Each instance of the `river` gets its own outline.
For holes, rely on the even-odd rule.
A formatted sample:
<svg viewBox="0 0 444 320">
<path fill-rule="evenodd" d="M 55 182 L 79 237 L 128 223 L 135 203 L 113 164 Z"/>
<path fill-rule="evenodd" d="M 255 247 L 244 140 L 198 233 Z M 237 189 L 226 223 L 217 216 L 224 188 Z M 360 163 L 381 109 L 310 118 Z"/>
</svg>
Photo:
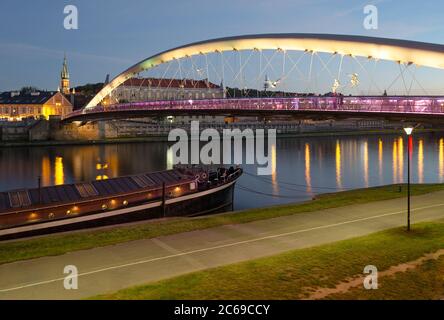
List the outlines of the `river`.
<svg viewBox="0 0 444 320">
<path fill-rule="evenodd" d="M 272 170 L 271 176 L 257 176 L 255 164 L 244 166 L 245 173 L 238 183 L 235 194 L 235 209 L 243 209 L 306 200 L 312 198 L 315 194 L 395 183 L 406 182 L 407 168 L 407 139 L 405 135 L 374 135 L 323 137 L 306 137 L 278 138 L 276 144 L 272 146 L 270 155 Z M 144 142 L 142 143 L 123 143 L 119 144 L 22 147 L 0 148 L 0 191 L 37 186 L 39 175 L 44 186 L 108 178 L 171 168 L 172 160 L 168 142 Z M 444 132 L 433 134 L 419 134 L 414 136 L 411 169 L 413 183 L 435 183 L 444 181 Z"/>
</svg>

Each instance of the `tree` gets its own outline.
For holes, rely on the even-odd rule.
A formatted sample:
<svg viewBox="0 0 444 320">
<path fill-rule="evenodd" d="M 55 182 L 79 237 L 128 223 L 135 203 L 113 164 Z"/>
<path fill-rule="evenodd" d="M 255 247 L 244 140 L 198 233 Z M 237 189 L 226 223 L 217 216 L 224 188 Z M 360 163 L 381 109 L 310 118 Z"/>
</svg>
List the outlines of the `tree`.
<svg viewBox="0 0 444 320">
<path fill-rule="evenodd" d="M 29 94 L 35 92 L 40 91 L 41 90 L 36 87 L 32 86 L 25 86 L 21 88 L 20 91 L 21 94 Z"/>
</svg>

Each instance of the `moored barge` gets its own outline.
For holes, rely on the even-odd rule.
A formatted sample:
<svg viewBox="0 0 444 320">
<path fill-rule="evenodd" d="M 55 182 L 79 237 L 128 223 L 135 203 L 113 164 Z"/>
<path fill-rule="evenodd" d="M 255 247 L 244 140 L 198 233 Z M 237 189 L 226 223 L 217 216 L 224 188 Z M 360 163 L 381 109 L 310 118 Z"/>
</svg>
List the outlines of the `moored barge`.
<svg viewBox="0 0 444 320">
<path fill-rule="evenodd" d="M 235 183 L 242 174 L 242 168 L 229 168 L 221 167 L 213 169 L 197 166 L 182 166 L 169 170 L 88 182 L 19 190 L 0 192 L 0 240 L 47 233 L 129 222 L 133 221 L 178 216 L 189 216 L 206 214 L 218 211 L 223 211 L 232 206 Z"/>
</svg>

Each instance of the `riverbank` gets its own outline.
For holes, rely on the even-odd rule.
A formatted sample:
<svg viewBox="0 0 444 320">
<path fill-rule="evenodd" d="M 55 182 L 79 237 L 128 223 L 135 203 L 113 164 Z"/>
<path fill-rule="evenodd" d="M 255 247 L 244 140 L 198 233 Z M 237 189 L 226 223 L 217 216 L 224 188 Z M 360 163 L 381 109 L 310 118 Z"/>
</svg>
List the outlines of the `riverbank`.
<svg viewBox="0 0 444 320">
<path fill-rule="evenodd" d="M 159 142 L 168 142 L 168 135 L 149 135 L 151 136 L 120 138 L 112 138 L 101 140 L 69 140 L 59 141 L 55 140 L 39 141 L 0 141 L 0 148 L 13 147 L 30 147 L 53 146 L 100 145 L 113 144 L 136 143 Z M 308 137 L 320 137 L 343 136 L 372 135 L 379 135 L 402 134 L 401 130 L 391 129 L 385 129 L 377 130 L 374 129 L 370 130 L 357 130 L 313 132 L 297 133 L 278 133 L 277 138 L 293 138 L 297 137 L 301 138 Z M 440 133 L 444 132 L 444 128 L 439 128 L 435 129 L 416 129 L 415 134 L 428 133 Z"/>
<path fill-rule="evenodd" d="M 68 252 L 106 246 L 135 240 L 146 239 L 197 230 L 207 229 L 213 227 L 232 224 L 241 224 L 254 221 L 262 220 L 344 206 L 406 197 L 406 189 L 404 185 L 390 185 L 385 186 L 319 195 L 313 200 L 302 203 L 246 210 L 202 217 L 188 218 L 163 219 L 122 226 L 109 227 L 91 230 L 85 230 L 62 234 L 43 236 L 30 239 L 9 241 L 0 243 L 0 264 L 21 260 L 24 260 L 46 256 L 60 255 Z M 412 186 L 412 195 L 421 195 L 438 191 L 444 190 L 444 184 L 421 184 Z"/>
<path fill-rule="evenodd" d="M 305 249 L 294 250 L 287 253 L 192 273 L 145 285 L 132 287 L 110 294 L 98 296 L 93 299 L 141 299 L 223 300 L 328 299 L 444 299 L 444 279 L 441 274 L 444 268 L 444 222 L 440 221 L 415 224 L 411 232 L 407 232 L 404 228 L 397 228 L 375 233 L 365 236 Z M 367 290 L 363 288 L 364 268 L 368 265 L 376 266 L 379 273 L 378 290 Z"/>
</svg>

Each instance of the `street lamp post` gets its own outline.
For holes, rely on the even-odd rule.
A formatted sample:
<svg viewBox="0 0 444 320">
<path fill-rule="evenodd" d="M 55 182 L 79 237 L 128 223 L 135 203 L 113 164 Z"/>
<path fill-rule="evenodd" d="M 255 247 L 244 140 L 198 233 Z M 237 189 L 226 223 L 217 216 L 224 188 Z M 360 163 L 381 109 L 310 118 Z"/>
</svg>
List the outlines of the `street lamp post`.
<svg viewBox="0 0 444 320">
<path fill-rule="evenodd" d="M 412 139 L 411 135 L 413 131 L 413 127 L 405 127 L 404 130 L 408 137 L 408 144 L 407 142 L 408 147 L 407 166 L 407 231 L 410 231 L 410 166 L 411 146 L 411 139 Z"/>
</svg>

